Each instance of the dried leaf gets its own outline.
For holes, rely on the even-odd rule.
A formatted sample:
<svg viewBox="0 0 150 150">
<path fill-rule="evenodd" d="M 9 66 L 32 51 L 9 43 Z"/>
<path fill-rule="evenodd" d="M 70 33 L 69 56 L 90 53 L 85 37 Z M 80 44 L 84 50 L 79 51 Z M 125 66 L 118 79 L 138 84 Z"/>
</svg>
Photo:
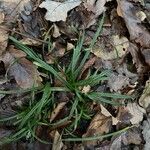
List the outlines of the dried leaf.
<svg viewBox="0 0 150 150">
<path fill-rule="evenodd" d="M 24 39 L 20 40 L 21 43 L 25 45 L 29 45 L 34 46 L 32 45 L 37 46 L 42 45 L 42 42 L 40 42 L 36 40 L 29 38 L 22 38 Z"/>
<path fill-rule="evenodd" d="M 146 113 L 144 109 L 137 104 L 135 103 L 128 103 L 126 107 L 119 107 L 119 111 L 117 117 L 122 123 L 128 124 L 130 123 L 135 124 L 139 124 L 143 119 L 144 112 L 145 113 Z"/>
<path fill-rule="evenodd" d="M 148 64 L 143 63 L 143 58 L 142 58 L 138 48 L 135 44 L 130 43 L 129 50 L 129 51 L 131 54 L 133 58 L 132 61 L 133 61 L 133 65 L 134 63 L 137 69 L 137 72 L 140 74 L 146 72 L 148 68 L 146 65 Z"/>
<path fill-rule="evenodd" d="M 82 93 L 87 94 L 89 92 L 90 92 L 91 87 L 88 85 L 86 86 L 84 86 L 82 90 Z"/>
<path fill-rule="evenodd" d="M 143 130 L 142 133 L 145 141 L 144 150 L 149 150 L 150 146 L 150 139 L 149 141 L 150 137 L 150 117 L 148 117 L 147 120 L 144 121 L 142 127 Z"/>
<path fill-rule="evenodd" d="M 111 75 L 108 81 L 108 85 L 112 91 L 118 91 L 125 87 L 129 85 L 129 78 L 123 75 L 118 74 L 118 75 L 114 73 L 112 74 Z"/>
<path fill-rule="evenodd" d="M 25 6 L 27 5 L 31 5 L 30 0 L 1 0 L 0 6 L 0 10 L 4 11 L 5 15 L 6 13 L 7 19 L 11 19 L 10 18 L 14 20 L 15 19 L 16 19 L 18 13 L 19 13 L 24 10 Z M 10 20 L 8 21 L 13 21 L 11 20 Z"/>
<path fill-rule="evenodd" d="M 150 81 L 149 79 L 146 83 L 144 90 L 139 100 L 139 104 L 144 108 L 146 109 L 146 107 L 147 109 L 150 104 Z"/>
<path fill-rule="evenodd" d="M 2 58 L 3 63 L 4 61 L 5 67 L 8 71 L 8 75 L 14 77 L 17 83 L 20 87 L 25 89 L 28 88 L 32 88 L 33 86 L 37 86 L 41 84 L 41 79 L 37 70 L 36 66 L 31 62 L 25 58 L 20 58 L 20 59 L 16 57 L 15 58 L 16 52 L 14 53 L 10 48 L 10 51 L 5 53 Z M 17 53 L 20 53 L 19 50 L 15 50 L 19 52 Z M 18 59 L 17 61 L 15 60 Z M 21 55 L 22 57 L 22 54 Z"/>
<path fill-rule="evenodd" d="M 136 13 L 136 16 L 142 21 L 144 21 L 146 18 L 146 14 L 142 11 L 140 11 Z"/>
<path fill-rule="evenodd" d="M 58 104 L 51 114 L 50 118 L 50 122 L 52 122 L 60 112 L 66 104 L 68 102 L 62 102 Z"/>
<path fill-rule="evenodd" d="M 52 135 L 54 135 L 53 140 L 52 150 L 62 150 L 62 148 L 64 144 L 62 142 L 61 136 L 58 131 L 54 131 L 56 132 Z"/>
<path fill-rule="evenodd" d="M 58 26 L 55 24 L 54 25 L 53 37 L 56 38 L 60 36 L 62 34 L 60 34 Z"/>
<path fill-rule="evenodd" d="M 0 57 L 5 50 L 6 50 L 8 39 L 8 32 L 1 28 L 0 29 Z"/>
<path fill-rule="evenodd" d="M 109 132 L 112 126 L 112 122 L 111 117 L 108 117 L 99 112 L 98 112 L 93 119 L 90 124 L 87 130 L 86 134 L 83 135 L 83 137 L 89 137 L 99 135 L 101 135 Z M 89 141 L 84 143 L 87 145 L 96 145 L 97 141 Z"/>
<path fill-rule="evenodd" d="M 141 144 L 142 140 L 140 133 L 140 130 L 139 129 L 135 127 L 136 128 L 133 128 L 121 134 L 116 137 L 113 138 L 112 141 L 110 145 L 110 150 L 115 150 L 128 149 L 128 145 L 133 144 L 137 145 Z"/>
<path fill-rule="evenodd" d="M 42 8 L 48 9 L 47 10 L 47 12 L 45 16 L 46 20 L 48 20 L 52 22 L 60 21 L 63 20 L 61 21 L 66 21 L 68 11 L 69 11 L 78 6 L 81 2 L 80 0 L 75 0 L 77 1 L 71 0 L 66 1 L 63 3 L 57 2 L 49 0 L 45 0 L 47 1 L 42 2 L 39 7 Z"/>
<path fill-rule="evenodd" d="M 104 6 L 107 1 L 108 0 L 96 0 L 98 1 L 94 0 L 86 0 L 86 2 L 84 2 L 84 5 L 87 10 L 93 12 L 96 16 L 100 16 L 98 15 L 102 14 L 103 11 L 105 11 L 105 6 Z"/>
<path fill-rule="evenodd" d="M 146 112 L 144 109 L 137 104 L 135 103 L 128 103 L 127 107 L 126 107 L 128 111 L 132 116 L 132 118 L 130 120 L 131 123 L 134 124 L 138 124 L 143 120 L 143 116 Z"/>
<path fill-rule="evenodd" d="M 101 113 L 106 116 L 108 117 L 111 116 L 112 118 L 112 125 L 117 125 L 117 124 L 119 121 L 117 118 L 113 117 L 107 109 L 101 104 L 100 105 L 101 109 Z"/>
<path fill-rule="evenodd" d="M 105 46 L 104 44 L 106 43 L 102 43 L 99 47 L 96 47 L 92 49 L 92 53 L 93 53 L 98 57 L 102 58 L 104 60 L 110 60 L 120 58 L 122 57 L 126 54 L 127 50 L 128 46 L 129 48 L 129 43 L 127 38 L 125 37 L 121 37 L 121 38 L 117 35 L 115 36 L 111 36 L 113 37 L 109 40 L 111 41 L 112 39 L 112 47 L 111 51 L 109 51 L 105 50 Z"/>
<path fill-rule="evenodd" d="M 118 2 L 118 6 L 121 11 L 121 13 L 125 21 L 127 27 L 130 34 L 130 38 L 131 40 L 135 40 L 138 44 L 139 42 L 141 46 L 146 47 L 150 47 L 150 34 L 147 30 L 142 24 L 141 26 L 141 20 L 136 16 L 136 12 L 137 10 L 135 6 L 130 2 L 126 0 L 118 0 L 120 1 L 116 1 Z"/>
</svg>

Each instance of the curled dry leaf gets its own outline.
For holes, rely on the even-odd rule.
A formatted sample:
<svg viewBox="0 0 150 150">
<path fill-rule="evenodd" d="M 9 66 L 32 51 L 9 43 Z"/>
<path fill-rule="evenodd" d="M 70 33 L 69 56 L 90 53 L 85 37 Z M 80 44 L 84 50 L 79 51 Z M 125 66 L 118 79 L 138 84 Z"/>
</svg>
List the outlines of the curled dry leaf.
<svg viewBox="0 0 150 150">
<path fill-rule="evenodd" d="M 144 90 L 139 100 L 139 104 L 144 108 L 146 109 L 150 104 L 150 81 L 149 79 L 146 83 Z"/>
<path fill-rule="evenodd" d="M 121 14 L 121 15 L 124 19 L 127 27 L 130 34 L 130 38 L 131 40 L 135 40 L 138 44 L 139 42 L 141 46 L 146 47 L 150 47 L 150 34 L 142 24 L 141 26 L 141 20 L 136 16 L 137 10 L 135 6 L 130 2 L 126 0 L 118 0 L 117 3 L 118 1 L 118 6 L 119 14 Z"/>
<path fill-rule="evenodd" d="M 8 75 L 14 77 L 17 83 L 20 87 L 25 89 L 28 88 L 32 88 L 33 86 L 37 86 L 41 84 L 41 79 L 37 70 L 36 66 L 31 62 L 25 58 L 23 57 L 23 53 L 16 49 L 11 50 L 11 48 L 9 51 L 5 53 L 2 57 L 2 61 L 4 62 L 6 70 L 8 71 Z M 20 57 L 19 55 L 20 53 Z"/>
<path fill-rule="evenodd" d="M 48 20 L 52 22 L 61 21 L 66 21 L 68 11 L 69 11 L 78 6 L 79 4 L 80 6 L 81 1 L 79 0 L 70 0 L 66 1 L 63 3 L 53 1 L 49 0 L 45 0 L 47 1 L 42 2 L 39 7 L 41 8 L 45 8 L 47 11 L 46 15 L 45 16 L 46 20 Z"/>
<path fill-rule="evenodd" d="M 93 136 L 100 135 L 110 132 L 112 125 L 112 123 L 111 116 L 108 117 L 104 115 L 100 112 L 98 112 L 93 119 L 90 124 L 87 130 L 87 132 L 82 136 L 85 137 L 89 137 Z M 85 142 L 84 144 L 89 146 L 92 145 L 96 145 L 97 141 L 87 141 L 89 142 Z"/>
</svg>

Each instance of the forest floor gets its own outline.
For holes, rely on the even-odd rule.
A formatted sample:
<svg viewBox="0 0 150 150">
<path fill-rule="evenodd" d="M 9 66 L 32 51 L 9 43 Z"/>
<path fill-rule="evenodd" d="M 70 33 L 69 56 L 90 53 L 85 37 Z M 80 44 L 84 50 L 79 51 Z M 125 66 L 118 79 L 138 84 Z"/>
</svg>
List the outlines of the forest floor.
<svg viewBox="0 0 150 150">
<path fill-rule="evenodd" d="M 0 3 L 0 149 L 5 150 L 106 150 L 150 150 L 150 81 L 149 77 L 150 65 L 150 0 L 1 0 Z"/>
</svg>

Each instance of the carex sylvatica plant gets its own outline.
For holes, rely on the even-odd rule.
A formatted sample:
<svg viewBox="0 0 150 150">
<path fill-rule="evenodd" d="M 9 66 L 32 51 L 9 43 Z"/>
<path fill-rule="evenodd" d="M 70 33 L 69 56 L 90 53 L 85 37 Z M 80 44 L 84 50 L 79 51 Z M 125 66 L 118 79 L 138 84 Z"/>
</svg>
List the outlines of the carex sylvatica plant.
<svg viewBox="0 0 150 150">
<path fill-rule="evenodd" d="M 113 93 L 96 92 L 92 90 L 84 94 L 81 89 L 86 86 L 95 87 L 93 86 L 99 85 L 103 82 L 107 80 L 111 73 L 111 70 L 95 70 L 94 72 L 90 72 L 85 79 L 79 78 L 79 77 L 85 63 L 89 57 L 90 51 L 93 47 L 96 41 L 102 30 L 104 19 L 104 13 L 99 22 L 99 25 L 89 47 L 84 48 L 83 44 L 85 34 L 83 30 L 82 36 L 80 36 L 75 48 L 74 48 L 69 65 L 63 68 L 63 75 L 60 74 L 60 64 L 58 68 L 57 64 L 53 65 L 48 64 L 43 60 L 41 56 L 30 48 L 24 45 L 15 38 L 10 36 L 9 38 L 16 46 L 18 48 L 26 53 L 28 58 L 36 65 L 42 70 L 50 76 L 52 75 L 53 77 L 61 82 L 62 87 L 53 87 L 50 82 L 45 80 L 42 87 L 34 88 L 28 90 L 15 91 L 18 92 L 30 92 L 35 94 L 34 99 L 27 105 L 21 109 L 18 110 L 15 115 L 9 117 L 1 118 L 0 123 L 11 122 L 16 128 L 13 133 L 6 137 L 1 140 L 0 144 L 9 143 L 18 140 L 22 138 L 31 139 L 33 140 L 36 139 L 42 142 L 47 143 L 49 142 L 43 140 L 36 135 L 36 131 L 39 126 L 45 126 L 56 129 L 60 125 L 64 122 L 70 120 L 70 124 L 63 130 L 61 134 L 66 133 L 67 137 L 66 141 L 80 141 L 85 139 L 83 138 L 78 138 L 74 135 L 74 131 L 78 128 L 78 126 L 81 122 L 82 119 L 91 119 L 91 115 L 87 107 L 87 103 L 94 101 L 97 103 L 105 103 L 111 105 L 118 105 L 118 102 L 114 101 L 117 99 L 129 99 L 132 97 L 130 96 Z M 50 122 L 48 118 L 50 109 L 52 113 L 52 107 L 56 104 L 55 99 L 55 92 L 68 92 L 73 93 L 73 98 L 68 103 L 69 114 L 62 119 L 58 120 L 59 121 Z M 13 91 L 0 91 L 0 93 L 7 94 L 15 93 Z M 97 139 L 92 137 L 86 140 L 90 140 Z M 103 137 L 111 136 L 114 134 L 109 134 Z M 37 93 L 42 96 L 36 96 L 36 92 Z M 71 138 L 74 137 L 74 139 Z"/>
</svg>

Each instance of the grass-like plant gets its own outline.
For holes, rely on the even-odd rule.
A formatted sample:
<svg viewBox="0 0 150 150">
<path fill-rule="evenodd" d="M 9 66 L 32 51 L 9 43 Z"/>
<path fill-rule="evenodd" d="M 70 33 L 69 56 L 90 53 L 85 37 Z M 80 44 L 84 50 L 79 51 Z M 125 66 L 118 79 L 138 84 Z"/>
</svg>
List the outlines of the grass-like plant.
<svg viewBox="0 0 150 150">
<path fill-rule="evenodd" d="M 91 91 L 85 94 L 81 91 L 81 87 L 88 86 L 92 87 L 99 84 L 103 81 L 107 80 L 111 73 L 109 70 L 101 71 L 102 72 L 96 71 L 87 75 L 86 79 L 79 79 L 80 74 L 83 67 L 90 54 L 90 50 L 94 45 L 102 29 L 104 18 L 104 14 L 101 20 L 100 20 L 98 29 L 97 30 L 89 48 L 84 49 L 83 46 L 84 38 L 84 34 L 80 37 L 76 46 L 73 51 L 73 54 L 69 66 L 65 67 L 64 74 L 65 78 L 61 76 L 59 72 L 60 72 L 58 68 L 48 64 L 44 61 L 43 61 L 41 57 L 31 49 L 21 43 L 13 37 L 10 37 L 10 40 L 13 41 L 16 46 L 27 54 L 30 59 L 34 61 L 37 66 L 47 71 L 47 73 L 52 75 L 58 80 L 62 82 L 63 87 L 52 87 L 48 81 L 42 88 L 34 88 L 30 91 L 35 91 L 40 89 L 40 93 L 42 93 L 42 98 L 32 101 L 29 106 L 25 108 L 19 112 L 15 115 L 8 118 L 1 118 L 0 122 L 11 121 L 15 127 L 16 125 L 16 130 L 14 134 L 7 137 L 3 139 L 0 143 L 1 144 L 7 143 L 11 142 L 16 141 L 22 138 L 27 138 L 33 139 L 35 138 L 42 142 L 47 143 L 46 141 L 42 141 L 36 134 L 36 129 L 40 126 L 48 126 L 49 128 L 53 128 L 58 126 L 66 121 L 71 120 L 71 124 L 69 126 L 66 130 L 70 135 L 70 139 L 72 134 L 77 128 L 80 121 L 84 118 L 90 118 L 90 115 L 87 107 L 86 109 L 86 104 L 91 101 L 94 101 L 98 103 L 107 103 L 113 105 L 119 104 L 113 100 L 120 99 L 130 99 L 130 96 L 123 95 L 115 93 L 115 94 L 110 93 L 98 92 Z M 55 92 L 61 92 L 70 92 L 74 94 L 73 100 L 69 101 L 69 110 L 70 112 L 68 116 L 56 122 L 50 123 L 48 119 L 48 114 L 51 107 L 52 109 L 55 102 L 55 98 L 54 96 Z M 14 93 L 14 91 L 0 91 L 0 93 L 9 94 Z M 81 53 L 85 55 L 81 57 Z M 76 141 L 73 139 L 70 141 Z M 23 91 L 27 92 L 28 90 Z M 108 135 L 112 136 L 113 134 Z"/>
</svg>

